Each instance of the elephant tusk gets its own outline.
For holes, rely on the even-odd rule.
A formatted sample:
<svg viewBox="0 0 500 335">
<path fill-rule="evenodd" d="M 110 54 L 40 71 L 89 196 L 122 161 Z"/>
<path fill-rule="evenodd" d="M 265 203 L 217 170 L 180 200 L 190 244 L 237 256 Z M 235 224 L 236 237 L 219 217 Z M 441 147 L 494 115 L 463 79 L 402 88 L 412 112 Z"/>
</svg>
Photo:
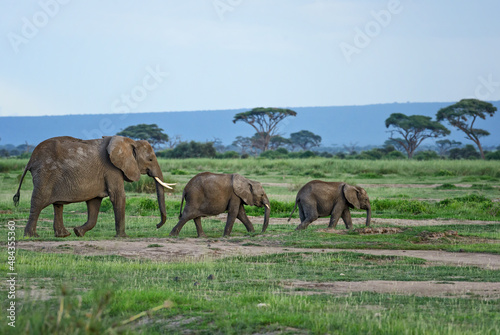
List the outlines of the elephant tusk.
<svg viewBox="0 0 500 335">
<path fill-rule="evenodd" d="M 169 185 L 173 185 L 172 186 L 176 184 L 169 184 L 165 183 L 158 178 L 159 177 L 154 177 L 155 180 L 160 184 L 166 188 L 170 189 L 174 189 Z"/>
<path fill-rule="evenodd" d="M 270 208 L 271 207 L 267 204 L 265 204 L 265 208 L 266 206 L 269 210 Z"/>
</svg>

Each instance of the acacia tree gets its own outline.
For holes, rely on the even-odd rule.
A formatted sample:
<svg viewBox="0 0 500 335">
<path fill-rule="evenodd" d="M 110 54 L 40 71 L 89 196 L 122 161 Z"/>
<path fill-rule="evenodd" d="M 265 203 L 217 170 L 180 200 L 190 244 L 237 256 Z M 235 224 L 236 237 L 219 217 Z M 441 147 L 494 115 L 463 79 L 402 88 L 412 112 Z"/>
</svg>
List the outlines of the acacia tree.
<svg viewBox="0 0 500 335">
<path fill-rule="evenodd" d="M 135 140 L 146 140 L 151 144 L 153 148 L 170 140 L 167 134 L 163 133 L 163 129 L 159 128 L 156 124 L 140 124 L 138 125 L 130 126 L 121 131 L 117 133 L 117 135 L 124 136 L 131 138 Z"/>
<path fill-rule="evenodd" d="M 490 133 L 483 129 L 473 128 L 477 118 L 486 119 L 486 115 L 492 117 L 498 109 L 490 103 L 475 99 L 463 99 L 458 102 L 445 108 L 442 108 L 438 111 L 436 116 L 438 121 L 446 120 L 453 126 L 464 132 L 467 138 L 473 141 L 478 148 L 482 159 L 486 159 L 479 138 L 490 135 Z"/>
<path fill-rule="evenodd" d="M 409 159 L 411 159 L 415 151 L 422 142 L 424 140 L 428 138 L 435 138 L 448 135 L 451 132 L 438 121 L 432 121 L 431 117 L 420 115 L 413 115 L 409 116 L 399 113 L 393 113 L 385 122 L 386 128 L 393 127 L 390 131 L 391 135 L 390 139 L 394 142 L 396 142 L 404 148 L 407 153 Z M 394 137 L 394 133 L 401 135 L 403 138 Z"/>
<path fill-rule="evenodd" d="M 293 110 L 280 108 L 268 108 L 258 107 L 246 112 L 239 113 L 234 116 L 233 123 L 241 121 L 246 123 L 253 127 L 256 131 L 258 136 L 262 139 L 262 151 L 268 150 L 270 141 L 273 136 L 277 135 L 277 125 L 288 116 L 296 116 L 297 113 Z"/>
<path fill-rule="evenodd" d="M 291 140 L 278 135 L 275 136 L 271 137 L 269 145 L 270 150 L 275 150 L 282 146 L 289 145 L 291 144 Z"/>
<path fill-rule="evenodd" d="M 449 151 L 451 149 L 459 146 L 463 143 L 454 140 L 444 139 L 445 140 L 440 140 L 435 142 L 438 152 L 441 157 L 445 156 Z"/>
<path fill-rule="evenodd" d="M 301 131 L 295 133 L 291 133 L 290 135 L 290 139 L 293 145 L 296 145 L 300 147 L 305 151 L 320 145 L 322 139 L 321 136 L 315 134 L 309 131 L 305 130 L 301 130 Z"/>
</svg>

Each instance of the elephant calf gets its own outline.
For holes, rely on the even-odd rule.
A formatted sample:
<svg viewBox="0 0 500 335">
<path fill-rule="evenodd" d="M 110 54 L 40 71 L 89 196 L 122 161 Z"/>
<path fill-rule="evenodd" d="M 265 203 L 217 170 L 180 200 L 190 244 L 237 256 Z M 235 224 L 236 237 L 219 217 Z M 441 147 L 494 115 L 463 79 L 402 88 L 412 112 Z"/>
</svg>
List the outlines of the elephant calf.
<svg viewBox="0 0 500 335">
<path fill-rule="evenodd" d="M 308 225 L 320 217 L 330 216 L 329 228 L 335 228 L 341 216 L 347 229 L 352 229 L 352 221 L 349 208 L 365 209 L 367 212 L 366 226 L 370 226 L 371 214 L 371 205 L 366 191 L 360 187 L 341 182 L 326 182 L 318 180 L 313 180 L 302 187 L 299 191 L 296 197 L 295 206 L 288 220 L 289 222 L 298 205 L 299 209 L 299 214 L 301 222 L 296 230 L 306 229 Z"/>
<path fill-rule="evenodd" d="M 266 207 L 262 232 L 265 232 L 269 222 L 270 211 L 269 200 L 260 183 L 245 178 L 238 174 L 216 174 L 208 172 L 204 172 L 195 176 L 189 181 L 184 189 L 181 202 L 179 220 L 177 224 L 170 233 L 170 236 L 177 236 L 186 222 L 193 219 L 196 226 L 198 237 L 206 237 L 201 225 L 201 217 L 212 216 L 228 211 L 226 226 L 224 230 L 224 236 L 230 236 L 235 219 L 238 218 L 245 226 L 248 232 L 254 232 L 254 228 L 247 216 L 243 205 L 250 205 L 260 207 Z M 185 199 L 186 203 L 184 210 L 181 210 Z"/>
</svg>

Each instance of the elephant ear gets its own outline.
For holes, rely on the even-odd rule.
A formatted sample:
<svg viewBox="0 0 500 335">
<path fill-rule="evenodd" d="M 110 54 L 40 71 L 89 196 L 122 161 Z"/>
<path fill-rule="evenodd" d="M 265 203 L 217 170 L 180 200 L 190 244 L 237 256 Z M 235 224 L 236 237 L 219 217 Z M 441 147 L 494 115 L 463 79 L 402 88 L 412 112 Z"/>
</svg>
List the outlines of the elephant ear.
<svg viewBox="0 0 500 335">
<path fill-rule="evenodd" d="M 132 181 L 138 181 L 140 178 L 140 171 L 138 165 L 136 161 L 134 152 L 135 148 L 135 143 L 132 139 L 120 136 L 113 136 L 108 145 L 107 149 L 111 162 L 115 166 L 123 172 L 127 180 Z"/>
<path fill-rule="evenodd" d="M 360 209 L 360 203 L 358 197 L 358 193 L 359 191 L 356 187 L 346 184 L 343 187 L 343 192 L 345 197 L 349 203 L 353 206 L 358 209 Z"/>
<path fill-rule="evenodd" d="M 242 199 L 244 203 L 248 205 L 252 205 L 254 204 L 252 191 L 252 186 L 250 181 L 242 176 L 238 174 L 233 174 L 233 179 L 232 177 L 233 184 L 233 188 L 234 192 L 238 197 Z"/>
</svg>

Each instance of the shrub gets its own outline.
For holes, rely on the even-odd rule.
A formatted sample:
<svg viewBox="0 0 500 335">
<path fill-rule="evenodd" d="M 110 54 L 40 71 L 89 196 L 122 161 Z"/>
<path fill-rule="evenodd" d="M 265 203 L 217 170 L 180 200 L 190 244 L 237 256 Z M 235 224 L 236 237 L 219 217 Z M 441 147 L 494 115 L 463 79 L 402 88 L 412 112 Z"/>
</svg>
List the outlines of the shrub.
<svg viewBox="0 0 500 335">
<path fill-rule="evenodd" d="M 227 151 L 223 153 L 222 158 L 225 159 L 233 159 L 238 158 L 241 156 L 235 151 Z"/>
<path fill-rule="evenodd" d="M 458 187 L 453 184 L 447 183 L 443 183 L 445 184 L 440 185 L 434 188 L 437 189 L 442 189 L 446 190 L 451 189 L 455 189 Z"/>
<path fill-rule="evenodd" d="M 288 151 L 284 148 L 279 148 L 276 150 L 270 150 L 263 152 L 259 155 L 260 158 L 279 159 L 288 158 Z"/>
<path fill-rule="evenodd" d="M 299 158 L 310 158 L 318 156 L 313 152 L 309 150 L 306 151 L 302 152 L 301 152 L 299 156 Z"/>
<path fill-rule="evenodd" d="M 109 211 L 112 207 L 112 204 L 109 198 L 105 198 L 101 203 L 100 210 L 100 212 L 105 212 Z"/>
<path fill-rule="evenodd" d="M 486 153 L 485 155 L 485 159 L 488 160 L 500 160 L 500 150 L 496 150 L 498 151 L 490 152 Z"/>
<path fill-rule="evenodd" d="M 414 159 L 419 160 L 430 160 L 439 159 L 440 157 L 435 151 L 431 150 L 426 150 L 428 151 L 420 151 L 416 153 L 413 157 Z"/>
<path fill-rule="evenodd" d="M 384 156 L 385 159 L 391 159 L 389 160 L 398 159 L 406 159 L 407 157 L 402 152 L 398 151 L 393 151 Z"/>
<path fill-rule="evenodd" d="M 448 170 L 443 170 L 443 169 L 435 173 L 435 176 L 454 176 L 457 175 L 453 172 Z"/>
</svg>

